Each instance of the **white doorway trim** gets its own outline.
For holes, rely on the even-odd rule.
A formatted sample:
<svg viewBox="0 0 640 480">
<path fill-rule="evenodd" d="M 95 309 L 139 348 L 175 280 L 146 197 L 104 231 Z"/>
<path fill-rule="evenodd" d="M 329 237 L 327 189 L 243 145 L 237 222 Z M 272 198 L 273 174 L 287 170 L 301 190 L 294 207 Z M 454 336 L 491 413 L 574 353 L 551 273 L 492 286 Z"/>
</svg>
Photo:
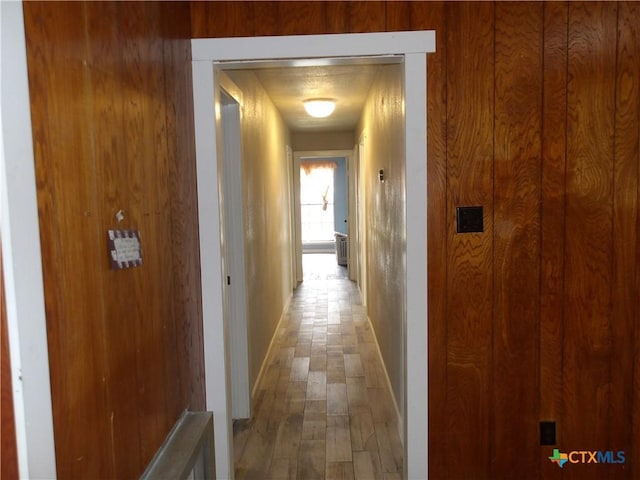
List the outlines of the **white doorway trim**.
<svg viewBox="0 0 640 480">
<path fill-rule="evenodd" d="M 332 57 L 351 57 L 395 54 L 404 55 L 407 248 L 406 253 L 406 358 L 406 384 L 404 429 L 405 435 L 405 472 L 408 478 L 427 478 L 427 283 L 427 200 L 426 95 L 426 53 L 435 51 L 435 31 L 351 34 L 207 39 L 192 40 L 192 58 L 198 194 L 200 229 L 203 318 L 205 361 L 205 385 L 208 409 L 214 412 L 215 425 L 217 478 L 233 478 L 232 434 L 230 421 L 228 369 L 224 338 L 225 328 L 222 309 L 222 278 L 220 239 L 218 183 L 218 154 L 219 142 L 216 131 L 218 79 L 217 70 L 227 64 L 256 60 L 324 59 L 325 64 Z"/>
<path fill-rule="evenodd" d="M 292 186 L 294 194 L 294 216 L 296 233 L 295 240 L 296 262 L 296 279 L 299 284 L 303 280 L 302 257 L 303 253 L 302 249 L 301 226 L 301 206 L 300 202 L 301 196 L 300 185 L 300 174 L 301 160 L 315 158 L 329 159 L 334 158 L 344 158 L 347 170 L 347 193 L 351 188 L 349 174 L 352 150 L 316 150 L 312 151 L 295 151 L 293 164 L 294 174 L 294 183 Z M 347 195 L 348 226 L 350 229 L 351 206 L 348 201 Z"/>
<path fill-rule="evenodd" d="M 7 318 L 19 472 L 20 478 L 56 478 L 55 450 L 48 350 L 35 174 L 26 49 L 22 2 L 0 2 L 1 61 L 0 168 L 0 223 Z"/>
<path fill-rule="evenodd" d="M 286 145 L 287 179 L 287 184 L 291 186 L 289 189 L 289 200 L 291 208 L 289 222 L 290 237 L 292 241 L 290 253 L 291 257 L 291 266 L 290 277 L 292 284 L 292 289 L 296 289 L 302 280 L 301 277 L 298 281 L 298 271 L 301 270 L 301 254 L 298 258 L 297 242 L 301 235 L 300 228 L 297 224 L 296 219 L 296 209 L 295 190 L 294 185 L 299 184 L 299 173 L 294 166 L 295 161 L 293 151 L 290 145 Z"/>
<path fill-rule="evenodd" d="M 225 318 L 229 319 L 229 334 L 232 404 L 232 418 L 250 418 L 249 356 L 248 343 L 244 239 L 244 214 L 242 190 L 235 187 L 242 184 L 241 108 L 242 102 L 242 92 L 224 73 L 220 71 L 221 105 L 221 123 L 223 139 L 223 179 L 221 193 L 221 201 L 224 209 L 223 232 L 223 262 L 226 280 L 225 293 Z"/>
<path fill-rule="evenodd" d="M 366 143 L 367 136 L 366 131 L 363 131 L 357 144 L 357 156 L 355 160 L 356 166 L 356 182 L 357 188 L 355 197 L 357 224 L 357 241 L 357 249 L 358 275 L 356 280 L 361 294 L 362 302 L 364 306 L 368 306 L 367 271 L 367 240 L 368 238 L 364 203 L 366 196 L 366 182 L 364 176 L 364 170 L 363 166 L 364 162 L 364 155 L 366 148 Z"/>
</svg>

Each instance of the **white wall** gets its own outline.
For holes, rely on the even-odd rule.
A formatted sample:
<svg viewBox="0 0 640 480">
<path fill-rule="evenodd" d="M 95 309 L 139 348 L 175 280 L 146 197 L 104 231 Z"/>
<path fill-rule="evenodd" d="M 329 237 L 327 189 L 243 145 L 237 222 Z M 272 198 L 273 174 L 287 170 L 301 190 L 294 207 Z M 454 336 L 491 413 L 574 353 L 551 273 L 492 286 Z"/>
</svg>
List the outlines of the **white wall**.
<svg viewBox="0 0 640 480">
<path fill-rule="evenodd" d="M 370 91 L 357 131 L 358 138 L 366 131 L 361 177 L 364 181 L 366 229 L 363 238 L 366 243 L 367 306 L 368 314 L 375 332 L 400 414 L 404 404 L 404 351 L 406 272 L 405 252 L 406 248 L 406 209 L 404 107 L 402 64 L 382 65 Z M 380 181 L 378 175 L 380 169 L 384 170 L 384 182 Z"/>
<path fill-rule="evenodd" d="M 292 147 L 294 151 L 311 151 L 334 150 L 351 150 L 354 145 L 354 132 L 350 131 L 342 132 L 295 132 L 291 134 Z"/>
<path fill-rule="evenodd" d="M 243 190 L 245 221 L 245 248 L 247 291 L 247 314 L 250 358 L 249 369 L 250 386 L 254 386 L 275 330 L 295 284 L 292 274 L 291 253 L 293 246 L 291 235 L 291 210 L 289 174 L 291 166 L 287 166 L 287 147 L 290 143 L 289 131 L 276 108 L 252 72 L 236 70 L 227 72 L 242 92 L 243 101 L 241 122 L 243 157 Z"/>
</svg>

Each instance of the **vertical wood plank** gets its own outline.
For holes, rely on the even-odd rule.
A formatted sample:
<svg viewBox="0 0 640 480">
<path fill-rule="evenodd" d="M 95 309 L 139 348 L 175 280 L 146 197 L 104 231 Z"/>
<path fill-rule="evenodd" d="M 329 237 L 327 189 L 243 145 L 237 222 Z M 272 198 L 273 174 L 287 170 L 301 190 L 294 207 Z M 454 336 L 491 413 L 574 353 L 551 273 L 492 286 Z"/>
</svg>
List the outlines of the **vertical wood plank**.
<svg viewBox="0 0 640 480">
<path fill-rule="evenodd" d="M 165 417 L 169 379 L 167 359 L 164 354 L 166 325 L 172 320 L 173 305 L 167 281 L 171 278 L 164 271 L 172 272 L 171 257 L 163 254 L 169 250 L 168 201 L 166 192 L 168 188 L 166 147 L 164 137 L 164 93 L 160 31 L 159 4 L 155 2 L 124 2 L 117 4 L 123 53 L 122 64 L 122 82 L 127 101 L 123 105 L 124 123 L 123 127 L 124 157 L 139 160 L 127 162 L 130 192 L 130 205 L 133 215 L 133 226 L 140 230 L 145 254 L 143 267 L 129 271 L 126 281 L 136 300 L 133 309 L 135 316 L 129 321 L 135 343 L 135 365 L 131 372 L 138 393 L 133 399 L 138 416 L 138 435 L 140 439 L 140 457 L 135 466 L 144 465 L 151 459 L 173 422 L 169 423 Z"/>
<path fill-rule="evenodd" d="M 640 308 L 636 307 L 635 312 L 634 344 L 633 361 L 632 367 L 634 374 L 632 387 L 633 391 L 633 409 L 631 419 L 632 439 L 633 437 L 631 454 L 632 458 L 640 458 L 640 325 Z M 628 3 L 634 7 L 627 10 L 626 7 L 621 10 L 625 13 L 625 21 L 629 17 L 629 24 L 636 26 L 635 33 L 637 39 L 637 28 L 639 22 L 640 12 L 636 3 Z M 636 235 L 640 235 L 640 174 L 639 172 L 636 199 Z M 640 270 L 636 259 L 635 283 L 636 281 L 636 294 L 640 289 Z M 630 470 L 630 478 L 640 475 L 640 466 L 634 464 Z M 636 121 L 640 132 L 640 104 L 636 111 Z M 640 170 L 640 152 L 638 152 L 638 167 Z M 636 75 L 640 76 L 638 72 L 640 69 L 636 68 Z M 640 255 L 640 251 L 636 250 L 636 256 Z M 635 55 L 635 61 L 638 62 L 638 55 Z M 636 39 L 636 49 L 638 44 Z M 636 295 L 636 299 L 640 296 Z"/>
<path fill-rule="evenodd" d="M 539 280 L 540 180 L 542 112 L 542 4 L 537 2 L 510 4 L 497 2 L 495 16 L 495 77 L 494 238 L 494 270 L 493 400 L 492 404 L 494 429 L 491 478 L 514 478 L 526 471 L 531 478 L 537 477 L 538 465 L 538 360 Z"/>
<path fill-rule="evenodd" d="M 141 169 L 146 160 L 142 147 L 142 115 L 137 113 L 143 101 L 142 94 L 146 75 L 132 75 L 136 70 L 135 62 L 144 69 L 143 57 L 138 44 L 145 35 L 144 31 L 134 32 L 137 15 L 128 11 L 129 3 L 92 3 L 87 5 L 87 29 L 93 33 L 88 41 L 92 84 L 97 98 L 94 108 L 96 130 L 103 133 L 95 138 L 94 151 L 99 181 L 96 187 L 100 204 L 101 228 L 105 235 L 108 229 L 131 228 L 141 230 L 143 248 L 148 251 L 143 220 L 142 198 L 146 196 L 140 185 L 145 176 Z M 147 434 L 155 434 L 152 428 L 145 429 L 140 396 L 149 389 L 146 379 L 140 379 L 139 370 L 145 355 L 150 353 L 140 345 L 145 333 L 138 324 L 145 314 L 140 301 L 142 296 L 136 279 L 141 275 L 139 269 L 117 271 L 104 269 L 104 298 L 119 300 L 105 302 L 105 318 L 108 362 L 111 368 L 109 391 L 113 401 L 108 413 L 114 452 L 114 470 L 117 477 L 126 478 L 136 475 L 140 465 L 143 446 Z M 125 220 L 117 222 L 115 213 L 123 209 Z M 116 22 L 104 22 L 104 18 L 114 18 Z"/>
<path fill-rule="evenodd" d="M 150 354 L 144 357 L 143 376 L 150 378 L 149 387 L 144 398 L 143 414 L 147 424 L 151 425 L 146 444 L 142 442 L 142 461 L 144 465 L 152 458 L 167 432 L 173 425 L 178 416 L 166 418 L 164 414 L 172 400 L 172 394 L 174 378 L 172 374 L 175 360 L 175 347 L 169 336 L 170 326 L 178 320 L 174 317 L 173 277 L 174 267 L 171 252 L 170 185 L 170 160 L 167 150 L 166 112 L 168 101 L 165 95 L 163 60 L 163 44 L 159 28 L 161 21 L 160 3 L 153 11 L 154 23 L 144 30 L 149 32 L 152 38 L 151 45 L 145 54 L 151 67 L 149 71 L 147 93 L 148 100 L 145 106 L 145 119 L 149 120 L 145 136 L 148 140 L 148 152 L 146 156 L 149 170 L 154 173 L 147 176 L 152 188 L 151 197 L 153 201 L 149 212 L 153 220 L 153 249 L 145 283 L 141 283 L 141 294 L 151 294 L 152 305 L 147 323 L 150 327 L 145 330 L 151 342 Z M 143 345 L 147 344 L 143 339 Z"/>
<path fill-rule="evenodd" d="M 640 456 L 637 437 L 629 425 L 629 420 L 638 415 L 639 385 L 634 385 L 633 370 L 634 356 L 640 347 L 636 337 L 640 310 L 640 291 L 637 283 L 639 256 L 638 247 L 640 243 L 638 223 L 639 213 L 638 199 L 640 166 L 640 6 L 631 2 L 620 2 L 618 9 L 615 121 L 613 215 L 613 271 L 612 300 L 613 312 L 612 337 L 611 388 L 608 425 L 610 430 L 608 448 L 626 451 L 631 473 L 621 468 L 612 468 L 610 479 L 632 478 L 640 473 L 636 461 Z"/>
<path fill-rule="evenodd" d="M 187 21 L 183 7 L 177 12 L 166 12 L 165 22 L 168 37 L 165 43 L 165 86 L 167 94 L 166 123 L 168 132 L 177 132 L 168 136 L 167 148 L 170 161 L 169 184 L 171 203 L 171 248 L 173 271 L 174 323 L 175 333 L 175 366 L 177 370 L 177 398 L 173 410 L 176 416 L 186 408 L 193 410 L 204 410 L 206 406 L 204 387 L 204 361 L 201 302 L 193 300 L 201 298 L 197 195 L 193 186 L 196 182 L 193 106 L 192 100 L 191 53 Z"/>
<path fill-rule="evenodd" d="M 386 13 L 385 2 L 379 1 L 350 1 L 348 4 L 348 24 L 350 33 L 369 32 L 380 32 L 385 31 L 386 21 Z"/>
<path fill-rule="evenodd" d="M 540 364 L 539 368 L 540 402 L 539 421 L 556 421 L 558 443 L 562 444 L 563 339 L 564 261 L 565 239 L 564 233 L 565 205 L 566 128 L 567 42 L 568 3 L 564 2 L 544 2 L 544 44 L 543 48 L 544 66 L 543 126 L 541 195 L 541 241 L 540 326 Z M 552 453 L 552 447 L 542 447 L 540 451 L 540 479 L 560 479 L 562 471 L 547 459 Z"/>
<path fill-rule="evenodd" d="M 491 435 L 490 417 L 492 345 L 492 284 L 493 154 L 494 82 L 493 78 L 494 4 L 446 3 L 447 23 L 458 27 L 447 30 L 447 199 L 448 225 L 447 264 L 448 268 L 447 287 L 447 366 L 448 370 L 446 406 L 447 434 L 444 439 L 446 451 L 447 471 L 450 478 L 485 478 L 489 471 Z M 455 234 L 455 207 L 481 204 L 484 208 L 484 233 Z"/>
<path fill-rule="evenodd" d="M 346 33 L 350 31 L 349 26 L 349 19 L 347 13 L 350 2 L 337 0 L 338 1 L 325 1 L 325 17 L 326 33 Z"/>
<path fill-rule="evenodd" d="M 131 169 L 125 145 L 126 137 L 121 125 L 125 100 L 122 73 L 123 54 L 125 43 L 121 36 L 127 33 L 118 28 L 118 22 L 104 22 L 105 18 L 119 18 L 118 6 L 111 2 L 87 3 L 86 28 L 93 33 L 87 40 L 87 65 L 89 69 L 90 85 L 96 96 L 90 111 L 93 116 L 93 124 L 100 135 L 95 135 L 93 142 L 93 155 L 98 180 L 96 184 L 100 229 L 105 236 L 109 228 L 136 228 L 137 214 L 131 203 L 129 175 L 120 174 Z M 107 419 L 111 428 L 110 437 L 113 449 L 113 466 L 116 477 L 133 476 L 139 462 L 140 448 L 139 424 L 140 416 L 136 403 L 137 387 L 135 374 L 136 368 L 136 338 L 138 331 L 135 327 L 136 312 L 135 295 L 132 296 L 131 271 L 113 271 L 108 269 L 106 257 L 103 263 L 103 294 L 105 298 L 119 300 L 104 302 L 106 352 L 110 373 L 107 385 L 111 401 Z M 120 209 L 124 210 L 126 221 L 118 226 L 115 215 Z M 117 67 L 105 68 L 106 64 Z"/>
<path fill-rule="evenodd" d="M 285 8 L 280 2 L 274 1 L 253 1 L 254 23 L 254 32 L 255 36 L 279 35 L 281 27 L 280 23 L 281 19 L 280 13 L 280 9 Z"/>
<path fill-rule="evenodd" d="M 161 16 L 163 47 L 162 69 L 164 81 L 165 107 L 158 121 L 164 122 L 166 132 L 175 132 L 175 135 L 166 135 L 163 143 L 164 155 L 167 159 L 166 195 L 168 199 L 168 213 L 166 239 L 168 243 L 164 255 L 170 255 L 168 262 L 172 268 L 170 291 L 166 294 L 171 296 L 172 312 L 167 312 L 169 319 L 164 332 L 165 352 L 174 352 L 174 356 L 164 355 L 166 374 L 170 388 L 166 388 L 167 398 L 166 420 L 171 426 L 185 408 L 192 410 L 204 410 L 203 380 L 199 375 L 202 367 L 197 362 L 189 368 L 190 359 L 199 358 L 202 362 L 201 349 L 195 347 L 188 350 L 182 338 L 181 322 L 191 323 L 191 330 L 198 330 L 197 314 L 199 302 L 188 302 L 189 288 L 199 299 L 200 293 L 198 277 L 194 272 L 198 269 L 197 242 L 193 242 L 193 233 L 197 228 L 197 206 L 184 202 L 194 195 L 193 189 L 186 187 L 195 184 L 195 154 L 189 148 L 193 141 L 189 133 L 193 131 L 193 112 L 187 107 L 192 105 L 188 96 L 191 86 L 189 16 L 189 10 L 179 3 L 162 3 Z M 201 335 L 194 345 L 203 345 Z M 194 390 L 201 401 L 191 402 L 195 399 Z M 167 277 L 165 270 L 159 274 Z"/>
<path fill-rule="evenodd" d="M 195 1 L 190 3 L 191 15 L 191 32 L 190 37 L 194 38 L 219 37 L 230 37 L 253 36 L 255 32 L 254 27 L 254 17 L 253 2 L 245 1 Z"/>
<path fill-rule="evenodd" d="M 290 1 L 282 4 L 280 8 L 280 25 L 279 34 L 284 35 L 313 34 L 319 34 L 326 32 L 325 23 L 326 16 L 325 13 L 325 3 L 320 1 L 309 2 L 307 1 Z"/>
<path fill-rule="evenodd" d="M 92 98 L 88 70 L 85 64 L 85 5 L 80 3 L 49 3 L 25 4 L 25 21 L 40 224 L 50 364 L 57 469 L 60 477 L 76 478 L 93 476 L 112 477 L 114 473 L 108 422 L 109 402 L 107 386 L 109 372 L 106 364 L 103 298 L 95 293 L 103 290 L 100 269 L 106 264 L 105 239 L 100 233 L 95 189 L 96 173 L 91 144 L 94 130 L 90 107 L 82 103 L 82 99 Z M 94 455 L 95 445 L 101 445 L 101 455 Z"/>
<path fill-rule="evenodd" d="M 165 4 L 161 12 L 161 22 L 163 26 L 163 70 L 166 105 L 164 111 L 164 120 L 167 131 L 176 133 L 166 137 L 166 154 L 168 161 L 168 172 L 167 193 L 169 197 L 169 250 L 171 256 L 172 274 L 171 292 L 173 309 L 172 316 L 165 335 L 166 350 L 175 352 L 175 359 L 169 358 L 168 376 L 175 381 L 167 396 L 167 416 L 169 421 L 178 417 L 183 409 L 198 410 L 204 409 L 204 398 L 202 368 L 202 335 L 198 333 L 194 342 L 186 336 L 190 332 L 201 332 L 201 326 L 193 317 L 199 317 L 199 307 L 188 300 L 191 294 L 200 297 L 199 275 L 195 274 L 199 260 L 197 241 L 193 242 L 194 229 L 197 229 L 197 208 L 195 204 L 194 193 L 188 186 L 195 184 L 195 154 L 193 150 L 193 139 L 189 139 L 189 132 L 193 131 L 193 120 L 192 103 L 187 101 L 191 86 L 189 12 L 179 4 Z"/>
<path fill-rule="evenodd" d="M 616 35 L 616 4 L 569 2 L 568 62 L 568 112 L 566 200 L 565 301 L 565 331 L 572 334 L 564 336 L 564 373 L 563 444 L 565 449 L 575 449 L 582 445 L 593 445 L 594 450 L 609 440 L 610 376 L 612 353 L 612 310 L 613 253 L 612 230 L 613 175 Z M 587 465 L 571 465 L 575 467 L 565 473 L 565 478 L 601 478 L 609 468 L 604 466 L 596 472 Z"/>
<path fill-rule="evenodd" d="M 405 31 L 410 30 L 411 20 L 411 2 L 407 1 L 393 1 L 389 2 L 386 2 L 386 7 L 385 14 L 386 20 L 385 31 Z"/>
<path fill-rule="evenodd" d="M 636 303 L 635 309 L 633 366 L 634 377 L 632 386 L 633 398 L 631 421 L 632 437 L 631 458 L 640 458 L 640 309 Z M 632 26 L 632 30 L 635 37 L 635 57 L 631 56 L 632 61 L 631 65 L 635 65 L 636 79 L 640 78 L 639 56 L 637 52 L 638 46 L 638 25 L 640 21 L 640 9 L 637 3 L 628 2 L 622 9 L 625 25 Z M 640 235 L 640 172 L 639 170 L 636 198 L 636 236 Z M 640 298 L 640 268 L 637 263 L 640 255 L 640 248 L 636 247 L 635 277 L 636 299 Z M 636 80 L 636 101 L 638 105 L 636 112 L 635 121 L 637 125 L 637 134 L 640 135 L 640 102 L 638 90 L 638 84 L 640 80 Z M 636 464 L 631 466 L 630 478 L 640 475 L 640 466 Z M 638 169 L 640 170 L 640 150 L 637 154 Z M 624 38 L 630 38 L 632 34 L 628 33 L 629 37 Z M 636 237 L 636 246 L 639 241 Z"/>
<path fill-rule="evenodd" d="M 632 367 L 634 374 L 632 387 L 633 391 L 633 409 L 631 419 L 632 439 L 633 437 L 631 454 L 632 458 L 640 458 L 640 308 L 635 308 L 635 315 L 634 342 L 633 362 Z M 639 172 L 636 199 L 636 235 L 640 235 L 640 174 Z M 640 11 L 637 4 L 632 4 L 633 8 L 629 10 L 630 24 L 637 26 L 639 22 Z M 640 270 L 636 259 L 636 270 L 635 274 L 636 292 L 640 291 Z M 630 470 L 630 478 L 636 477 L 640 475 L 640 466 L 634 464 Z M 640 104 L 636 112 L 636 121 L 638 125 L 638 129 L 640 132 Z M 638 152 L 638 162 L 640 165 L 640 152 Z M 640 251 L 636 250 L 636 256 L 640 255 Z M 638 60 L 637 54 L 635 59 Z M 626 12 L 625 8 L 622 12 Z"/>
<path fill-rule="evenodd" d="M 195 182 L 190 86 L 189 5 L 185 3 L 31 3 L 25 9 L 38 190 L 58 473 L 61 478 L 137 478 L 162 441 L 179 414 L 186 407 L 204 408 L 201 320 L 197 246 L 197 211 L 192 186 Z M 106 234 L 107 228 L 139 228 L 143 233 L 145 264 L 141 269 L 113 272 L 107 267 Z M 174 206 L 170 172 L 184 172 L 184 192 Z M 163 41 L 161 10 L 168 8 L 175 38 Z M 166 45 L 180 53 L 180 68 L 165 67 Z M 186 115 L 178 134 L 166 124 L 169 110 L 175 126 L 177 113 Z M 180 233 L 172 238 L 170 211 L 179 213 Z M 163 253 L 171 251 L 174 239 L 183 251 L 168 260 Z M 118 225 L 113 216 L 118 209 L 125 209 L 125 221 Z M 179 310 L 181 350 L 177 352 L 176 325 Z M 180 258 L 180 275 L 174 276 L 173 258 Z M 167 74 L 173 75 L 172 83 L 164 83 Z M 170 160 L 179 164 L 171 171 Z"/>
</svg>

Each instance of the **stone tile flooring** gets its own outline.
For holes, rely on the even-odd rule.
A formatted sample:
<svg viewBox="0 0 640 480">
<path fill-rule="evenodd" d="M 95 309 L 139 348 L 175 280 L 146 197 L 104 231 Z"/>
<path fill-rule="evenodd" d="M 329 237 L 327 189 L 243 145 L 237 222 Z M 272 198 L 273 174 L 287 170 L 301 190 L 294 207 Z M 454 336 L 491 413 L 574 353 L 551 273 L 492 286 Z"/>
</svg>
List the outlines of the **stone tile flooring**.
<svg viewBox="0 0 640 480">
<path fill-rule="evenodd" d="M 348 280 L 346 268 L 338 266 L 334 255 L 304 254 L 304 282 L 296 290 L 277 334 L 266 371 L 257 394 L 252 420 L 234 422 L 235 479 L 332 479 L 393 480 L 403 478 L 403 450 L 397 431 L 397 418 L 372 332 L 356 285 Z"/>
</svg>

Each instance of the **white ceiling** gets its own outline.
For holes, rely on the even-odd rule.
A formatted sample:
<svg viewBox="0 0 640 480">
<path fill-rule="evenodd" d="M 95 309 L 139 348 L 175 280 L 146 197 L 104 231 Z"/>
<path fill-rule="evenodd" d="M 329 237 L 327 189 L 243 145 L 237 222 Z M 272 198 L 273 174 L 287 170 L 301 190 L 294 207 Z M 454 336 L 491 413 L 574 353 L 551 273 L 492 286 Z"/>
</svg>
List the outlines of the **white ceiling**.
<svg viewBox="0 0 640 480">
<path fill-rule="evenodd" d="M 393 59 L 386 58 L 382 61 L 375 61 L 371 63 L 345 64 L 314 66 L 273 66 L 252 69 L 289 127 L 294 132 L 307 131 L 350 131 L 354 130 L 360 117 L 365 101 L 380 63 L 390 63 Z M 337 100 L 334 113 L 329 118 L 317 119 L 309 116 L 304 109 L 303 101 L 310 98 L 329 98 Z"/>
</svg>

